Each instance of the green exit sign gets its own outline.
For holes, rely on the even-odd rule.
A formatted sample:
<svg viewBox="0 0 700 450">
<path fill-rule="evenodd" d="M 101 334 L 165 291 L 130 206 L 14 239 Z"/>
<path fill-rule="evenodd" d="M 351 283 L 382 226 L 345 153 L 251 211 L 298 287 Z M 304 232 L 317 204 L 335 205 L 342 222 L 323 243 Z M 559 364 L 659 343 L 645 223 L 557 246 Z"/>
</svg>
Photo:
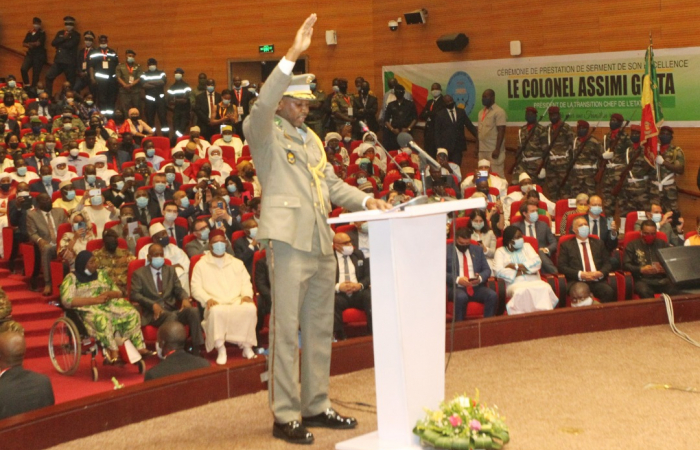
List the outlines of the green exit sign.
<svg viewBox="0 0 700 450">
<path fill-rule="evenodd" d="M 259 47 L 259 53 L 274 53 L 274 45 L 262 45 L 260 46 Z"/>
</svg>

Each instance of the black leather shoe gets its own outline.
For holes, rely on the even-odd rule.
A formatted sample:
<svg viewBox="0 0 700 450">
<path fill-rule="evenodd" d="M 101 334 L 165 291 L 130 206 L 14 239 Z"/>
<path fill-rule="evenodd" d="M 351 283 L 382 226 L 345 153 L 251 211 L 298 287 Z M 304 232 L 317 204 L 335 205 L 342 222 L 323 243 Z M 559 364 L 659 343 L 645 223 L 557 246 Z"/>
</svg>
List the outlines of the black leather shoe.
<svg viewBox="0 0 700 450">
<path fill-rule="evenodd" d="M 293 444 L 312 444 L 314 441 L 314 437 L 312 433 L 307 430 L 305 426 L 298 421 L 297 420 L 286 423 L 278 423 L 276 421 L 273 425 L 273 436 Z"/>
<path fill-rule="evenodd" d="M 352 417 L 345 417 L 340 415 L 333 408 L 328 408 L 327 410 L 320 414 L 310 417 L 303 417 L 302 420 L 303 425 L 310 427 L 322 427 L 334 429 L 349 429 L 357 427 L 357 420 Z"/>
</svg>

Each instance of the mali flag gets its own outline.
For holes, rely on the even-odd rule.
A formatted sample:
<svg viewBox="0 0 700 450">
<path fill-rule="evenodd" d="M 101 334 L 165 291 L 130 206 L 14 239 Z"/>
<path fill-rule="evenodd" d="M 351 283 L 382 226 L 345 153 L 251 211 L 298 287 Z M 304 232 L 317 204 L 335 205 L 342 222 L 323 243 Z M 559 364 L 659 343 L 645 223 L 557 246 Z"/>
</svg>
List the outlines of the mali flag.
<svg viewBox="0 0 700 450">
<path fill-rule="evenodd" d="M 404 77 L 396 75 L 392 72 L 385 72 L 385 90 L 388 90 L 388 85 L 386 84 L 389 79 L 393 77 L 400 84 L 411 94 L 418 114 L 422 112 L 427 102 L 428 96 L 428 89 L 413 83 L 408 79 Z"/>
<path fill-rule="evenodd" d="M 645 158 L 650 165 L 654 166 L 658 147 L 657 140 L 658 132 L 664 120 L 659 97 L 658 82 L 654 61 L 653 46 L 650 44 L 646 51 L 645 60 L 645 73 L 643 79 L 643 87 L 641 99 L 642 112 L 641 119 L 641 132 L 640 141 L 644 146 L 644 152 Z"/>
</svg>

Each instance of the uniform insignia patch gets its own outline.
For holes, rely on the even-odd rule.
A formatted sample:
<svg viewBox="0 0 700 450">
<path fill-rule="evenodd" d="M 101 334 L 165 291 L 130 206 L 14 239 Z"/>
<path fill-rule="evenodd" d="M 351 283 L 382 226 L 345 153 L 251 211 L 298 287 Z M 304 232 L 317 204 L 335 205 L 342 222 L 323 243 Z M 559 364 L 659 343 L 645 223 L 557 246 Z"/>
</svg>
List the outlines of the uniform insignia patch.
<svg viewBox="0 0 700 450">
<path fill-rule="evenodd" d="M 296 160 L 296 158 L 293 152 L 288 150 L 287 151 L 287 159 L 290 164 L 295 164 Z"/>
</svg>

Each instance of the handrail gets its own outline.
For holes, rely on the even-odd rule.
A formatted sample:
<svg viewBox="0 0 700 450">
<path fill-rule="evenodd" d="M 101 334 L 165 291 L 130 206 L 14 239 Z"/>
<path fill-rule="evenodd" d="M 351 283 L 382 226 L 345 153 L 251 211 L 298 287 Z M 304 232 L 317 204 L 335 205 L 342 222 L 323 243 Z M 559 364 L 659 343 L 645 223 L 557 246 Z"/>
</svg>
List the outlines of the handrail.
<svg viewBox="0 0 700 450">
<path fill-rule="evenodd" d="M 693 197 L 700 198 L 700 193 L 696 192 L 681 188 L 678 188 L 678 192 L 688 195 Z"/>
<path fill-rule="evenodd" d="M 25 53 L 16 49 L 0 44 L 0 50 L 4 50 L 11 53 L 15 54 L 15 55 L 23 58 L 25 57 Z M 46 66 L 51 66 L 48 61 L 43 64 Z"/>
</svg>

